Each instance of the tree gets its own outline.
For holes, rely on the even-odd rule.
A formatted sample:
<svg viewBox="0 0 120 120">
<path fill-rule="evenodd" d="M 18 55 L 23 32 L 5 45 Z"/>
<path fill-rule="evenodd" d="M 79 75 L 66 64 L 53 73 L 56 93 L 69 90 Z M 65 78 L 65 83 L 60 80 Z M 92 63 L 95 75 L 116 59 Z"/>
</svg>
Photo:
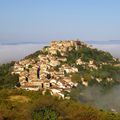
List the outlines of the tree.
<svg viewBox="0 0 120 120">
<path fill-rule="evenodd" d="M 59 114 L 54 110 L 53 110 L 51 106 L 45 106 L 39 109 L 34 111 L 33 114 L 33 120 L 57 120 Z"/>
</svg>

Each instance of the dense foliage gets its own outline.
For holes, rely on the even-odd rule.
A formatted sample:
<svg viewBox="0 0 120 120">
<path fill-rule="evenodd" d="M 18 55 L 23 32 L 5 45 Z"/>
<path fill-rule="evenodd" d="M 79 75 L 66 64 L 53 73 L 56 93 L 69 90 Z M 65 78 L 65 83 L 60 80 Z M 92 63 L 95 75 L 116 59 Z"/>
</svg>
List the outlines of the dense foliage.
<svg viewBox="0 0 120 120">
<path fill-rule="evenodd" d="M 81 82 L 81 78 L 84 78 L 84 80 L 89 82 L 89 85 L 91 85 L 98 82 L 95 82 L 96 78 L 101 79 L 102 79 L 102 82 L 99 84 L 104 87 L 112 86 L 118 83 L 120 83 L 120 67 L 114 66 L 119 63 L 120 63 L 118 59 L 115 60 L 110 53 L 102 51 L 103 50 L 93 49 L 92 49 L 86 46 L 81 47 L 76 50 L 74 47 L 71 51 L 67 51 L 66 58 L 67 56 L 67 63 L 71 66 L 76 66 L 74 67 L 78 68 L 78 72 L 73 74 L 72 75 L 72 81 L 77 82 Z M 91 68 L 89 67 L 89 63 L 90 61 L 94 61 L 94 63 L 93 63 L 96 67 L 96 69 Z M 76 61 L 79 59 L 81 59 L 83 63 L 84 64 L 78 65 L 76 63 Z M 112 78 L 112 81 L 108 81 L 109 78 Z"/>
<path fill-rule="evenodd" d="M 18 81 L 19 79 L 18 80 L 18 75 L 12 75 L 11 72 L 12 67 L 14 64 L 14 62 L 12 62 L 10 63 L 1 65 L 0 68 L 0 88 L 9 88 L 7 87 L 11 88 L 9 87 L 14 87 Z"/>
<path fill-rule="evenodd" d="M 73 81 L 81 83 L 81 79 L 82 77 L 86 80 L 84 81 L 88 81 L 89 85 L 93 85 L 96 84 L 106 88 L 109 88 L 115 85 L 120 83 L 120 67 L 118 67 L 110 65 L 103 65 L 102 67 L 96 70 L 92 70 L 92 71 L 86 69 L 81 66 L 77 66 L 79 70 L 79 72 L 77 73 L 72 74 L 72 79 L 71 77 L 72 81 Z M 102 80 L 101 82 L 97 82 L 96 79 L 96 78 L 100 78 Z M 107 78 L 112 78 L 112 81 L 108 81 Z"/>
<path fill-rule="evenodd" d="M 70 64 L 74 64 L 77 59 L 81 57 L 82 60 L 86 62 L 89 62 L 89 60 L 93 60 L 97 62 L 95 63 L 100 63 L 104 62 L 113 63 L 115 62 L 111 54 L 110 53 L 95 49 L 91 49 L 91 48 L 84 46 L 85 47 L 81 47 L 77 50 L 76 51 L 73 47 L 72 51 L 68 51 L 67 54 L 67 60 L 69 61 L 66 61 Z"/>
<path fill-rule="evenodd" d="M 54 110 L 53 111 L 52 106 L 44 106 L 44 107 L 37 109 L 39 110 L 34 110 L 33 115 L 33 120 L 57 120 L 59 114 Z"/>
</svg>

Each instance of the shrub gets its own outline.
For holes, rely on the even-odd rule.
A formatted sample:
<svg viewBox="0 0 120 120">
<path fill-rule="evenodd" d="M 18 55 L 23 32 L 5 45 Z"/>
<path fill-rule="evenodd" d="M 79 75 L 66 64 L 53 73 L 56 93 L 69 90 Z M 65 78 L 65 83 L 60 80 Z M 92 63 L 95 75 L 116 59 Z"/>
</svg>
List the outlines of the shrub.
<svg viewBox="0 0 120 120">
<path fill-rule="evenodd" d="M 54 110 L 53 111 L 52 106 L 45 106 L 39 109 L 34 111 L 33 114 L 33 120 L 57 120 L 59 114 Z"/>
</svg>

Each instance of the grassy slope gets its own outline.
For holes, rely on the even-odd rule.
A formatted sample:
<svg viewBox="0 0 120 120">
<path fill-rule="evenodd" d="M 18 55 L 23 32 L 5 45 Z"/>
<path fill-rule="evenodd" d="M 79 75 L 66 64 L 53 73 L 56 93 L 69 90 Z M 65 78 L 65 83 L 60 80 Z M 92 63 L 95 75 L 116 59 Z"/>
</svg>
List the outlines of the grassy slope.
<svg viewBox="0 0 120 120">
<path fill-rule="evenodd" d="M 57 119 L 60 120 L 120 120 L 120 114 L 115 114 L 108 112 L 99 110 L 86 105 L 82 105 L 74 101 L 70 100 L 59 100 L 56 98 L 49 96 L 44 96 L 40 94 L 40 90 L 39 92 L 35 92 L 27 91 L 16 89 L 4 89 L 0 90 L 0 113 L 2 113 L 2 117 L 6 120 L 32 120 L 32 115 L 34 110 L 39 109 L 46 106 L 51 106 L 49 107 L 58 113 Z M 38 120 L 40 120 L 39 118 Z"/>
</svg>

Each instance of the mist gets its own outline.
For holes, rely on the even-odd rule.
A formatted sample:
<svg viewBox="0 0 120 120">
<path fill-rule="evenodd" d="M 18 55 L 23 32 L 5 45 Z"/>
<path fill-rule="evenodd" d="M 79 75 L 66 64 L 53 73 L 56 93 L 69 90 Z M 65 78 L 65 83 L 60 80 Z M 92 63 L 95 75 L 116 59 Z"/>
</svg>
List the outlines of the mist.
<svg viewBox="0 0 120 120">
<path fill-rule="evenodd" d="M 12 61 L 17 61 L 32 53 L 34 53 L 36 51 L 41 49 L 45 44 L 18 44 L 16 45 L 0 45 L 0 64 L 6 63 Z"/>
<path fill-rule="evenodd" d="M 49 44 L 47 43 L 41 43 L 39 44 L 12 44 L 14 45 L 10 44 L 12 45 L 7 44 L 3 45 L 1 43 L 0 48 L 0 64 L 5 63 L 12 61 L 13 61 L 19 60 L 30 54 L 35 52 L 35 51 L 39 50 L 44 46 Z M 102 50 L 109 52 L 115 57 L 120 58 L 120 52 L 119 54 L 120 48 L 120 44 L 116 45 L 118 44 L 108 45 L 110 44 L 106 45 L 108 44 L 103 45 L 105 44 L 93 44 L 94 47 L 99 49 Z"/>
<path fill-rule="evenodd" d="M 99 109 L 100 109 L 116 112 L 120 112 L 120 94 L 119 96 L 120 90 L 120 85 L 115 86 L 112 88 L 106 90 L 101 87 L 96 85 L 92 86 L 84 87 L 80 85 L 76 88 L 78 89 L 73 89 L 71 94 L 73 99 L 77 100 L 78 101 L 83 104 L 87 104 L 98 108 Z"/>
</svg>

